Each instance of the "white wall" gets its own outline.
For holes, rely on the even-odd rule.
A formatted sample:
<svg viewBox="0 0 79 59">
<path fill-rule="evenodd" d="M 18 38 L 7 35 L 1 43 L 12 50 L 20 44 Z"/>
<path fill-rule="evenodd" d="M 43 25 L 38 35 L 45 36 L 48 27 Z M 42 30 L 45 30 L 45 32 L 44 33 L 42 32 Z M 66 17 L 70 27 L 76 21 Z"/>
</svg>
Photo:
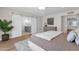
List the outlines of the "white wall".
<svg viewBox="0 0 79 59">
<path fill-rule="evenodd" d="M 32 18 L 31 21 L 31 27 L 32 25 L 31 30 L 32 35 L 33 33 L 37 33 L 37 24 L 36 20 L 38 20 L 36 18 Z"/>
<path fill-rule="evenodd" d="M 62 16 L 65 16 L 70 14 L 67 13 L 73 11 L 74 13 L 69 15 L 75 15 L 78 14 L 79 16 L 79 10 L 69 10 L 71 11 L 67 11 L 62 13 L 54 14 L 43 16 L 43 21 L 42 26 L 44 26 L 44 24 L 47 20 L 47 18 L 52 17 L 54 17 L 54 26 L 57 26 L 58 29 L 56 30 L 61 31 L 62 29 Z M 65 22 L 65 24 L 66 24 L 66 23 Z M 65 28 L 64 27 L 64 29 L 65 29 Z"/>
<path fill-rule="evenodd" d="M 0 8 L 0 19 L 7 19 L 7 20 L 12 20 L 12 16 L 14 13 L 15 15 L 21 15 L 21 16 L 25 16 L 25 17 L 36 17 L 36 16 L 33 16 L 27 13 L 22 13 L 23 12 L 16 11 L 8 8 L 2 8 L 2 7 Z M 37 26 L 34 27 L 34 28 L 32 29 L 35 32 L 34 28 L 37 28 Z M 1 36 L 2 32 L 0 32 L 0 36 Z M 38 22 L 35 20 L 35 22 Z M 16 21 L 18 23 L 18 21 Z M 36 23 L 35 25 L 37 25 Z M 19 25 L 19 24 L 16 24 Z M 21 19 L 21 20 L 23 20 Z M 36 29 L 36 30 L 38 30 Z M 32 19 L 32 18 L 31 18 Z M 33 18 L 34 19 L 34 18 Z M 19 27 L 19 26 L 18 26 Z"/>
<path fill-rule="evenodd" d="M 4 8 L 0 8 L 0 19 L 4 19 L 11 20 L 12 18 L 12 14 L 11 13 L 12 11 L 8 9 Z M 2 32 L 0 30 L 0 37 L 1 39 Z"/>
<path fill-rule="evenodd" d="M 31 21 L 30 17 L 22 16 L 21 15 L 22 19 L 22 33 L 25 33 L 25 26 L 31 26 Z"/>
<path fill-rule="evenodd" d="M 61 17 L 69 14 L 66 14 L 71 11 L 68 11 L 66 12 L 55 14 L 48 15 L 40 17 L 33 16 L 36 17 L 36 21 L 37 25 L 36 23 L 37 27 L 36 25 L 37 30 L 36 28 L 37 32 L 42 32 L 43 30 L 44 23 L 45 23 L 48 17 L 54 17 L 54 26 L 57 26 L 59 32 L 60 31 L 62 30 L 61 20 L 62 18 Z M 0 18 L 9 20 L 13 20 L 12 19 L 13 12 L 15 14 L 23 15 L 27 17 L 30 16 L 31 18 L 30 14 L 26 13 L 25 14 L 21 12 L 16 11 L 8 8 L 0 8 Z M 73 13 L 75 14 L 79 14 L 79 10 L 70 10 L 75 12 Z"/>
<path fill-rule="evenodd" d="M 54 26 L 57 26 L 57 30 L 60 31 L 61 31 L 61 17 L 58 15 L 51 15 L 43 17 L 43 27 L 44 25 L 47 21 L 47 18 L 51 18 L 50 17 L 54 18 Z"/>
<path fill-rule="evenodd" d="M 12 38 L 17 37 L 22 35 L 22 17 L 19 15 L 13 15 L 12 18 L 12 24 L 14 27 L 12 31 L 12 35 L 11 33 L 12 37 Z"/>
<path fill-rule="evenodd" d="M 43 32 L 43 25 L 42 27 L 43 21 L 43 17 L 36 17 L 37 21 L 36 19 L 37 25 L 37 30 L 38 34 L 39 32 Z"/>
<path fill-rule="evenodd" d="M 11 19 L 12 13 L 11 15 L 11 10 L 3 8 L 0 8 L 0 19 L 4 19 L 11 20 Z"/>
<path fill-rule="evenodd" d="M 43 31 L 42 23 L 43 21 L 43 17 L 39 16 L 40 17 L 28 17 L 22 16 L 23 20 L 22 18 L 23 22 L 23 26 L 32 26 L 32 33 L 38 33 Z M 27 24 L 24 24 L 26 19 L 27 20 L 29 21 L 30 19 L 31 23 Z"/>
<path fill-rule="evenodd" d="M 25 31 L 24 27 L 27 26 L 31 26 L 31 33 L 34 34 L 32 33 L 37 33 L 37 27 L 38 29 L 37 24 L 38 24 L 37 21 L 38 19 L 35 17 L 30 17 L 22 16 L 22 22 L 23 30 L 23 34 L 25 32 L 24 29 Z"/>
<path fill-rule="evenodd" d="M 20 14 L 20 12 L 17 12 L 17 11 L 8 8 L 0 8 L 0 19 L 12 20 L 12 24 L 14 27 L 13 30 L 11 32 L 12 37 L 17 37 L 14 34 L 18 34 L 18 37 L 21 32 L 19 30 L 21 30 L 19 26 L 20 26 L 20 21 L 17 20 L 22 20 L 19 18 L 19 19 L 16 18 L 16 17 L 13 18 L 13 14 Z M 0 32 L 0 36 L 1 36 L 2 32 Z M 17 29 L 16 27 L 18 27 Z M 13 18 L 13 19 L 12 18 Z M 14 19 L 15 18 L 15 19 Z M 18 31 L 17 30 L 18 30 Z"/>
</svg>

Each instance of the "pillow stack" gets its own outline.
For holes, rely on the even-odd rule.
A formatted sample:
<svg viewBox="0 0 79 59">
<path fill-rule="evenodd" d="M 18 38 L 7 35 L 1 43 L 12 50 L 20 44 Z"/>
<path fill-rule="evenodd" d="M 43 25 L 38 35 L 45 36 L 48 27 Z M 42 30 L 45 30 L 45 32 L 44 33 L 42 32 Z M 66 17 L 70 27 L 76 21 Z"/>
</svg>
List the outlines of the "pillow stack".
<svg viewBox="0 0 79 59">
<path fill-rule="evenodd" d="M 67 37 L 67 41 L 70 42 L 76 41 L 75 42 L 78 46 L 79 44 L 79 28 L 75 30 L 70 32 Z"/>
<path fill-rule="evenodd" d="M 79 28 L 74 31 L 77 33 L 77 38 L 76 36 L 75 42 L 78 46 L 79 44 Z"/>
<path fill-rule="evenodd" d="M 75 40 L 77 36 L 76 32 L 75 31 L 71 31 L 68 35 L 67 40 L 68 42 L 72 42 L 75 41 Z"/>
</svg>

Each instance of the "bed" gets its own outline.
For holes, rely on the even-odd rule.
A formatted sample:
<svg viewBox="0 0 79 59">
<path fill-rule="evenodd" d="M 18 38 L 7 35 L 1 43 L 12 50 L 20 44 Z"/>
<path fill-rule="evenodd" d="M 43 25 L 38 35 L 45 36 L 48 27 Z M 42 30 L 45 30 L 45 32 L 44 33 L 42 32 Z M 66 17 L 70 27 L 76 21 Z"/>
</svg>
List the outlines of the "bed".
<svg viewBox="0 0 79 59">
<path fill-rule="evenodd" d="M 65 34 L 61 32 L 60 31 L 60 35 L 59 33 L 58 35 L 53 37 L 51 40 L 47 40 L 43 38 L 39 37 L 35 35 L 32 35 L 31 39 L 27 42 L 29 42 L 30 49 L 31 48 L 35 51 L 79 51 L 79 46 L 78 46 L 74 43 L 69 43 L 67 40 L 67 34 Z M 53 33 L 52 37 L 54 35 Z"/>
</svg>

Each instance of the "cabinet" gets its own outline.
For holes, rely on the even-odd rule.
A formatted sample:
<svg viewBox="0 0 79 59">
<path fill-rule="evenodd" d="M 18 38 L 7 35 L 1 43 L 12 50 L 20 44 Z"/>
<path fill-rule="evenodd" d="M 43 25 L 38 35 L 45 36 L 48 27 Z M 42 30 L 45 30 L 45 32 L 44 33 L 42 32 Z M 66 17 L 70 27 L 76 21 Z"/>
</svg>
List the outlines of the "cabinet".
<svg viewBox="0 0 79 59">
<path fill-rule="evenodd" d="M 27 32 L 31 33 L 31 26 L 25 26 L 25 32 Z"/>
<path fill-rule="evenodd" d="M 49 30 L 57 31 L 57 27 L 51 27 L 45 26 L 44 29 L 44 31 L 51 31 Z"/>
</svg>

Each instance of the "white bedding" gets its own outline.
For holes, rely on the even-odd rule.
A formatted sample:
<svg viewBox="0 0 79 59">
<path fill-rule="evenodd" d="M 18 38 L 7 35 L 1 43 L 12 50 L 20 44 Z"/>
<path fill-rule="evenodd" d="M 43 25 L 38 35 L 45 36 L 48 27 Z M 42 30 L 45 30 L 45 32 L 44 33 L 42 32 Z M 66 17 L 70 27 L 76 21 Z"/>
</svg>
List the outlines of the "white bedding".
<svg viewBox="0 0 79 59">
<path fill-rule="evenodd" d="M 46 31 L 48 32 L 44 32 L 36 34 L 34 35 L 36 36 L 49 41 L 50 40 L 54 38 L 63 32 L 59 31 Z"/>
<path fill-rule="evenodd" d="M 29 47 L 33 50 L 31 51 L 47 51 L 45 50 L 44 49 L 40 47 L 36 44 L 29 40 L 28 43 Z"/>
</svg>

